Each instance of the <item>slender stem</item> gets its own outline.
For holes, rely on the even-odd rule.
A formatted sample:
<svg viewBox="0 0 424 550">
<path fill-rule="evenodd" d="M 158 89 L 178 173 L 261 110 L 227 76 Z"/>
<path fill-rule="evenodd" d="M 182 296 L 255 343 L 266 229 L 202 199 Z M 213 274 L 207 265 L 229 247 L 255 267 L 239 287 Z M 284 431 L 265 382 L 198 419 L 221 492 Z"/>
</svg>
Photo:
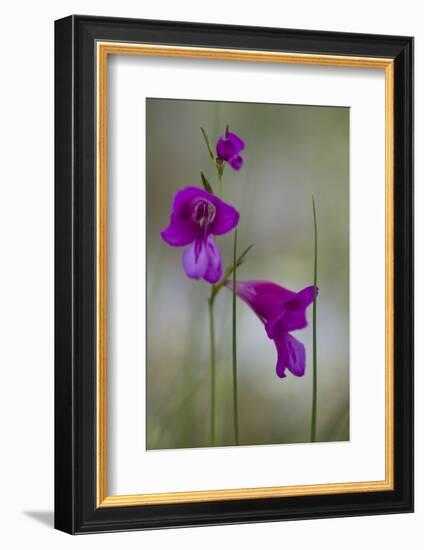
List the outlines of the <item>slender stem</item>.
<svg viewBox="0 0 424 550">
<path fill-rule="evenodd" d="M 213 160 L 215 159 L 214 154 L 211 147 L 208 136 L 207 135 L 204 129 L 201 126 L 201 131 L 205 141 L 206 147 L 207 147 L 210 158 Z"/>
<path fill-rule="evenodd" d="M 218 168 L 217 171 L 219 186 L 219 196 L 222 200 L 223 197 L 222 182 L 222 174 Z"/>
<path fill-rule="evenodd" d="M 209 321 L 210 331 L 210 352 L 211 374 L 211 383 L 210 390 L 211 388 L 210 399 L 210 445 L 213 446 L 215 445 L 215 372 L 216 368 L 215 347 L 215 334 L 214 311 L 214 300 L 211 296 L 208 300 Z"/>
<path fill-rule="evenodd" d="M 234 266 L 233 264 L 228 268 L 226 269 L 223 276 L 221 280 L 212 287 L 211 294 L 211 298 L 215 299 L 216 296 L 219 292 L 226 284 L 230 279 L 233 272 Z M 237 268 L 241 266 L 244 262 L 249 251 L 253 248 L 254 244 L 250 244 L 244 251 L 237 260 L 236 264 L 235 264 Z"/>
<path fill-rule="evenodd" d="M 315 442 L 316 440 L 317 407 L 317 344 L 316 321 L 317 307 L 316 300 L 317 278 L 318 243 L 317 242 L 317 225 L 315 201 L 312 195 L 313 218 L 314 224 L 314 270 L 313 279 L 314 289 L 313 312 L 313 378 L 312 401 L 311 426 L 311 437 L 310 435 L 311 442 Z"/>
<path fill-rule="evenodd" d="M 214 291 L 214 286 L 212 286 L 210 295 L 208 300 L 209 312 L 210 336 L 210 342 L 211 348 L 210 352 L 211 370 L 211 392 L 210 396 L 211 406 L 210 431 L 210 445 L 215 446 L 215 404 L 216 382 L 216 366 L 215 343 L 215 333 L 214 310 L 214 302 L 216 294 Z M 205 139 L 211 159 L 214 160 L 214 156 L 207 136 L 203 128 L 201 129 Z M 217 168 L 218 179 L 219 183 L 219 195 L 222 199 L 222 172 Z"/>
<path fill-rule="evenodd" d="M 237 331 L 236 320 L 237 316 L 236 305 L 236 282 L 237 260 L 237 230 L 235 230 L 234 237 L 233 260 L 233 275 L 232 280 L 233 284 L 232 309 L 232 352 L 233 374 L 233 406 L 234 410 L 233 415 L 234 424 L 235 444 L 239 445 L 238 411 L 238 400 L 237 377 Z"/>
</svg>

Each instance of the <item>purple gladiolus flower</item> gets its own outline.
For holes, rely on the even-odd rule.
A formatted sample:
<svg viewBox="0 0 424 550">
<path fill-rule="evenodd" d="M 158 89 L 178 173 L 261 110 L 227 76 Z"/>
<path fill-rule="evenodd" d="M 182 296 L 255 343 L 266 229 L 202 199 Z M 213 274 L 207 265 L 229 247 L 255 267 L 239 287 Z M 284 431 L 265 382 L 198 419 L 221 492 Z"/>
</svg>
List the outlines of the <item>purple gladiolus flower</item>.
<svg viewBox="0 0 424 550">
<path fill-rule="evenodd" d="M 245 145 L 242 139 L 235 134 L 227 130 L 224 135 L 219 138 L 216 145 L 216 151 L 218 159 L 228 162 L 234 170 L 239 170 L 243 163 L 243 159 L 239 153 L 244 149 Z"/>
<path fill-rule="evenodd" d="M 297 293 L 289 290 L 274 283 L 266 281 L 238 281 L 236 285 L 236 294 L 254 311 L 264 324 L 268 337 L 273 340 L 277 348 L 278 358 L 276 368 L 277 375 L 281 378 L 287 377 L 284 370 L 288 369 L 293 375 L 300 377 L 304 375 L 306 362 L 304 345 L 290 334 L 291 331 L 302 329 L 307 326 L 306 309 L 314 300 L 314 286 L 307 287 Z M 227 282 L 227 287 L 232 289 L 232 284 Z M 318 296 L 318 287 L 315 292 Z"/>
<path fill-rule="evenodd" d="M 187 187 L 175 193 L 169 227 L 161 232 L 162 239 L 171 246 L 180 247 L 190 245 L 184 250 L 182 258 L 184 270 L 188 277 L 195 279 L 204 279 L 213 285 L 222 277 L 222 263 L 220 250 L 211 235 L 222 235 L 232 230 L 238 224 L 239 214 L 235 208 L 208 192 L 196 187 Z"/>
</svg>

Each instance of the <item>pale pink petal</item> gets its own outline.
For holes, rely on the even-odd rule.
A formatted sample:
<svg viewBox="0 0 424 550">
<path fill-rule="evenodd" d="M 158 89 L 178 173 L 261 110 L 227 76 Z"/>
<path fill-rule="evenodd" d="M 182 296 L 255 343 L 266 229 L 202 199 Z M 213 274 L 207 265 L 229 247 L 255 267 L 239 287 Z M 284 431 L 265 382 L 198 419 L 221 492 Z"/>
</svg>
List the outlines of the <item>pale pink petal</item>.
<svg viewBox="0 0 424 550">
<path fill-rule="evenodd" d="M 208 259 L 208 267 L 204 277 L 205 280 L 212 284 L 218 282 L 222 276 L 222 262 L 220 250 L 213 239 L 209 237 L 207 240 L 206 247 Z"/>
<path fill-rule="evenodd" d="M 207 270 L 209 262 L 207 250 L 204 241 L 194 241 L 191 245 L 186 248 L 183 253 L 182 258 L 184 270 L 187 276 L 193 279 L 200 279 L 204 277 Z"/>
</svg>

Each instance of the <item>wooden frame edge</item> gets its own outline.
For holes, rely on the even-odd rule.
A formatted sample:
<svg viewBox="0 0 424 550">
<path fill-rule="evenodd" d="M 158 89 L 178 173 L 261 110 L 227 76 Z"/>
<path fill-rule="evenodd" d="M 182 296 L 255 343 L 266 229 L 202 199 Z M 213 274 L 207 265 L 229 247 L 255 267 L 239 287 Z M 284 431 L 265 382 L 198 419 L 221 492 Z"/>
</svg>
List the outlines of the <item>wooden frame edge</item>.
<svg viewBox="0 0 424 550">
<path fill-rule="evenodd" d="M 96 208 L 97 218 L 97 255 L 96 260 L 97 282 L 97 301 L 96 378 L 97 419 L 96 426 L 96 503 L 98 508 L 235 500 L 369 492 L 394 490 L 394 242 L 394 58 L 382 58 L 295 53 L 179 46 L 169 46 L 133 43 L 96 41 L 97 76 L 96 106 L 97 118 L 97 174 L 96 178 L 97 196 Z M 386 325 L 385 428 L 385 480 L 378 481 L 235 489 L 108 496 L 107 491 L 107 60 L 109 54 L 120 55 L 145 55 L 154 56 L 265 62 L 323 66 L 385 69 L 385 186 L 385 214 L 386 218 L 385 239 L 385 258 L 386 300 L 385 321 Z"/>
</svg>

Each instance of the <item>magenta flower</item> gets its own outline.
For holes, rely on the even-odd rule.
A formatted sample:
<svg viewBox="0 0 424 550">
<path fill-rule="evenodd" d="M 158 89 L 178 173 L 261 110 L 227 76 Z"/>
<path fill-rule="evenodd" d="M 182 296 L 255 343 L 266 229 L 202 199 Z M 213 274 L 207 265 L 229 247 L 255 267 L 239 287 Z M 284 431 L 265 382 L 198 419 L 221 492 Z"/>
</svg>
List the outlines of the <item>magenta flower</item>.
<svg viewBox="0 0 424 550">
<path fill-rule="evenodd" d="M 234 170 L 239 170 L 243 164 L 243 160 L 239 153 L 244 149 L 245 145 L 242 139 L 237 135 L 226 130 L 225 134 L 218 139 L 216 146 L 216 151 L 218 159 L 229 163 Z"/>
<path fill-rule="evenodd" d="M 302 329 L 307 326 L 306 309 L 314 300 L 314 286 L 307 287 L 296 293 L 271 282 L 265 281 L 238 281 L 236 285 L 236 294 L 254 311 L 264 324 L 268 337 L 273 340 L 277 348 L 278 358 L 276 368 L 277 375 L 281 378 L 287 377 L 284 370 L 288 369 L 293 375 L 300 377 L 305 374 L 305 346 L 291 335 L 291 331 Z M 227 282 L 227 287 L 232 289 L 232 284 Z M 318 287 L 316 291 L 318 296 Z"/>
<path fill-rule="evenodd" d="M 213 285 L 222 277 L 222 263 L 220 250 L 211 235 L 222 235 L 232 230 L 238 224 L 239 214 L 235 208 L 208 192 L 196 187 L 187 187 L 176 192 L 173 202 L 169 226 L 161 232 L 162 239 L 170 245 L 176 247 L 189 246 L 184 250 L 182 258 L 184 270 L 188 277 L 195 279 L 204 279 Z"/>
</svg>

